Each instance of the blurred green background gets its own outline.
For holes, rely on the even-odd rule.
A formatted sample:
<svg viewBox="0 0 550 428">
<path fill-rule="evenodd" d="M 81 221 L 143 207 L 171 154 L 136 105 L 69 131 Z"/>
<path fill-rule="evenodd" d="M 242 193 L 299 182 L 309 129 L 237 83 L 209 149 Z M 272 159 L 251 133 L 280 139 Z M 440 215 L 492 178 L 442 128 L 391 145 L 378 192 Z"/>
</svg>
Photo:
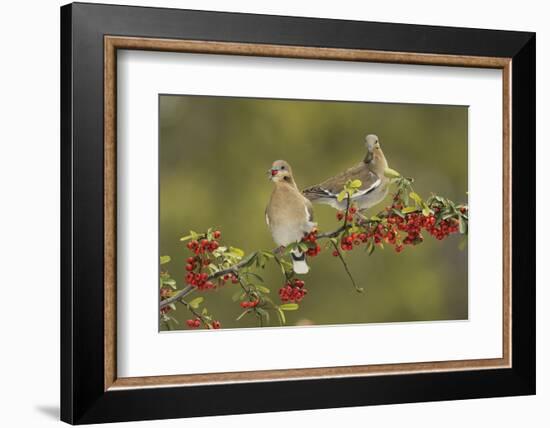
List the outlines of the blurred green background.
<svg viewBox="0 0 550 428">
<path fill-rule="evenodd" d="M 433 192 L 459 202 L 467 202 L 467 107 L 453 106 L 286 100 L 198 96 L 160 95 L 160 255 L 170 255 L 173 261 L 165 266 L 180 287 L 184 287 L 184 264 L 189 251 L 178 239 L 190 230 L 202 231 L 213 225 L 222 231 L 224 243 L 236 246 L 248 252 L 263 248 L 272 249 L 274 245 L 265 222 L 264 211 L 273 186 L 265 173 L 275 159 L 286 159 L 293 168 L 296 182 L 300 188 L 315 184 L 356 163 L 364 157 L 364 136 L 370 132 L 378 135 L 390 167 L 415 180 L 414 189 L 424 198 Z M 467 250 L 458 250 L 460 238 L 457 234 L 440 242 L 425 234 L 425 243 L 397 254 L 390 248 L 375 251 L 370 257 L 361 248 L 345 255 L 359 286 L 366 288 L 366 293 L 358 294 L 350 283 L 341 264 L 327 250 L 309 261 L 311 272 L 304 278 L 309 292 L 298 311 L 286 312 L 288 325 L 390 322 L 467 319 L 468 315 Z M 235 321 L 242 309 L 230 299 L 237 286 L 229 284 L 222 289 L 204 292 L 204 305 L 225 328 L 257 327 L 255 316 Z M 314 205 L 316 220 L 321 230 L 332 230 L 337 227 L 334 209 L 323 205 Z M 262 275 L 275 301 L 282 281 L 277 265 L 270 264 Z M 185 320 L 191 316 L 183 306 L 171 314 L 181 323 L 173 328 L 186 329 Z M 381 210 L 386 203 L 372 209 L 372 215 Z"/>
</svg>

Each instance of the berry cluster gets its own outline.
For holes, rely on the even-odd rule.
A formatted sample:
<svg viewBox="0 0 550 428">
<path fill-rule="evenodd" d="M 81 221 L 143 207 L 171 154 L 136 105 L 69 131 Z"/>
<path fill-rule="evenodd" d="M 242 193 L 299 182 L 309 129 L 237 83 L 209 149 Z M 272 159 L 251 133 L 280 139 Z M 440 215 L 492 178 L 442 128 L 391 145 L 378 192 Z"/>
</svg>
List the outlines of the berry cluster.
<svg viewBox="0 0 550 428">
<path fill-rule="evenodd" d="M 432 208 L 435 214 L 430 213 L 426 215 L 421 212 L 402 213 L 403 203 L 397 195 L 392 205 L 386 208 L 385 222 L 379 219 L 375 221 L 360 222 L 357 226 L 361 227 L 364 231 L 351 233 L 345 232 L 340 239 L 339 246 L 342 251 L 351 251 L 354 247 L 367 243 L 371 247 L 385 243 L 393 246 L 397 253 L 402 252 L 405 246 L 420 244 L 424 239 L 421 231 L 426 231 L 436 239 L 441 240 L 454 233 L 459 232 L 459 219 L 452 217 L 437 221 L 437 216 L 441 209 L 437 206 Z M 346 216 L 339 212 L 336 217 L 340 220 Z M 341 254 L 336 250 L 331 253 L 336 258 Z M 463 214 L 467 212 L 466 206 L 459 209 Z M 351 214 L 353 206 L 347 211 Z"/>
<path fill-rule="evenodd" d="M 337 220 L 340 221 L 344 219 L 345 217 L 347 222 L 352 222 L 355 214 L 356 214 L 357 210 L 357 208 L 353 205 L 351 205 L 347 211 L 347 217 L 345 211 L 340 211 L 342 210 L 337 211 L 336 216 Z"/>
<path fill-rule="evenodd" d="M 249 301 L 242 301 L 239 305 L 243 308 L 253 308 L 257 306 L 261 302 L 257 299 Z"/>
<path fill-rule="evenodd" d="M 312 231 L 305 236 L 302 240 L 302 242 L 304 242 L 309 245 L 307 246 L 309 247 L 306 253 L 308 256 L 313 257 L 317 256 L 321 251 L 321 247 L 320 246 L 317 242 L 317 229 L 313 229 Z"/>
<path fill-rule="evenodd" d="M 165 315 L 171 311 L 172 311 L 172 307 L 168 305 L 161 308 L 160 309 L 160 313 L 163 315 Z"/>
<path fill-rule="evenodd" d="M 368 238 L 369 238 L 368 234 L 362 232 L 360 233 L 352 233 L 347 235 L 343 235 L 340 241 L 340 248 L 344 251 L 349 251 L 353 250 L 354 246 L 362 245 L 360 244 L 367 242 Z M 338 251 L 333 251 L 333 256 L 339 256 Z"/>
<path fill-rule="evenodd" d="M 209 275 L 204 272 L 187 272 L 185 279 L 186 283 L 193 286 L 200 290 L 208 290 L 218 287 L 212 281 L 208 280 Z M 193 270 L 194 268 L 190 269 Z M 187 270 L 187 267 L 189 264 L 186 267 Z"/>
<path fill-rule="evenodd" d="M 279 296 L 282 302 L 300 302 L 304 297 L 308 291 L 305 287 L 304 289 L 305 282 L 299 279 L 294 279 L 287 282 L 279 291 Z"/>
<path fill-rule="evenodd" d="M 186 322 L 187 326 L 191 328 L 196 328 L 200 327 L 201 323 L 201 320 L 198 318 L 194 318 L 196 319 L 188 319 Z"/>
<path fill-rule="evenodd" d="M 188 327 L 193 328 L 199 328 L 202 322 L 206 325 L 208 325 L 198 317 L 195 318 L 186 320 L 186 323 Z M 212 322 L 212 328 L 217 329 L 221 329 L 221 322 L 216 320 Z"/>
<path fill-rule="evenodd" d="M 217 240 L 215 240 L 222 236 L 220 231 L 214 231 L 213 234 L 214 240 L 209 240 L 204 238 L 199 241 L 197 240 L 192 240 L 187 244 L 187 248 L 195 253 L 196 255 L 208 253 L 214 251 L 219 248 L 219 244 Z"/>
<path fill-rule="evenodd" d="M 160 297 L 163 299 L 170 297 L 172 293 L 172 290 L 168 287 L 162 287 L 160 290 Z"/>
<path fill-rule="evenodd" d="M 195 287 L 200 290 L 208 290 L 218 287 L 215 283 L 209 280 L 208 281 L 209 275 L 201 270 L 204 267 L 208 267 L 212 262 L 208 255 L 219 248 L 219 242 L 217 241 L 221 236 L 221 231 L 215 231 L 211 234 L 214 239 L 210 240 L 204 238 L 199 241 L 199 240 L 194 239 L 187 243 L 187 248 L 195 254 L 194 256 L 187 258 L 185 268 L 187 272 L 185 279 L 186 283 Z M 224 283 L 223 279 L 220 283 Z"/>
<path fill-rule="evenodd" d="M 231 273 L 229 274 L 227 274 L 220 278 L 222 285 L 226 283 L 224 282 L 231 281 L 232 284 L 236 284 L 239 283 L 239 279 L 238 278 L 235 274 Z"/>
</svg>

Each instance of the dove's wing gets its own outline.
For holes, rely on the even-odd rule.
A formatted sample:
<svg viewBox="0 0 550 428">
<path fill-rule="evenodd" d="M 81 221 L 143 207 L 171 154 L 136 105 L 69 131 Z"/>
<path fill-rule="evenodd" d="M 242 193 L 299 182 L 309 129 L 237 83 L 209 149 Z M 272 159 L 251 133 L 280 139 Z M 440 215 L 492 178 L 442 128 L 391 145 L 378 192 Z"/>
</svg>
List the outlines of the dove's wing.
<svg viewBox="0 0 550 428">
<path fill-rule="evenodd" d="M 361 163 L 337 175 L 326 180 L 318 185 L 312 186 L 303 190 L 304 195 L 309 196 L 307 195 L 322 197 L 336 197 L 343 190 L 345 185 L 348 180 L 360 180 L 362 184 L 360 188 L 354 196 L 355 197 L 361 196 L 376 188 L 381 183 L 381 179 L 367 167 L 365 163 L 361 162 Z"/>
</svg>

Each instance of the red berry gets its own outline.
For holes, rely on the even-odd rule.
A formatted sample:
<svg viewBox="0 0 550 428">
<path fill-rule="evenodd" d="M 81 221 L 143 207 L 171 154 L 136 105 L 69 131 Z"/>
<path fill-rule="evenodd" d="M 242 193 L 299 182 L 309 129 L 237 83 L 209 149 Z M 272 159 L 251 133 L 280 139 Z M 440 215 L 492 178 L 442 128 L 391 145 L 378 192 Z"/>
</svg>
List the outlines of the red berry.
<svg viewBox="0 0 550 428">
<path fill-rule="evenodd" d="M 187 322 L 186 323 L 188 327 L 194 327 L 194 321 L 193 319 L 189 319 L 185 321 Z"/>
<path fill-rule="evenodd" d="M 217 231 L 214 231 L 213 236 L 215 239 L 219 239 L 221 236 L 221 232 L 219 230 L 215 230 Z"/>
<path fill-rule="evenodd" d="M 342 220 L 344 217 L 344 213 L 342 211 L 338 211 L 336 215 L 338 221 L 339 219 L 339 221 Z"/>
<path fill-rule="evenodd" d="M 194 265 L 190 264 L 186 264 L 185 269 L 189 272 L 193 270 L 194 269 Z"/>
<path fill-rule="evenodd" d="M 212 325 L 214 329 L 218 329 L 221 328 L 221 323 L 219 321 L 215 320 L 212 324 Z"/>
<path fill-rule="evenodd" d="M 332 254 L 334 257 L 338 257 L 339 255 L 338 251 L 336 250 L 335 249 L 332 253 Z"/>
<path fill-rule="evenodd" d="M 201 322 L 200 321 L 198 318 L 194 320 L 194 326 L 195 328 L 199 327 Z"/>
</svg>

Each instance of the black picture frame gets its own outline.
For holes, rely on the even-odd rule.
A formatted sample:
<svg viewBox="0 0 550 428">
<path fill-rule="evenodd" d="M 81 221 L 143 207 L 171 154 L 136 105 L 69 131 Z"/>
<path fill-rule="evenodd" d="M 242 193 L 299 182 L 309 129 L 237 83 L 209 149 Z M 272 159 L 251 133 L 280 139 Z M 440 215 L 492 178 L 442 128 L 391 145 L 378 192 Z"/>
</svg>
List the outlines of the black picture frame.
<svg viewBox="0 0 550 428">
<path fill-rule="evenodd" d="M 535 163 L 535 33 L 290 17 L 75 3 L 61 7 L 61 420 L 77 424 L 339 407 L 535 394 L 535 386 Z M 436 54 L 502 57 L 512 58 L 512 206 L 521 207 L 512 211 L 512 368 L 442 372 L 302 380 L 280 381 L 104 391 L 104 180 L 104 114 L 104 35 L 358 49 Z"/>
</svg>

